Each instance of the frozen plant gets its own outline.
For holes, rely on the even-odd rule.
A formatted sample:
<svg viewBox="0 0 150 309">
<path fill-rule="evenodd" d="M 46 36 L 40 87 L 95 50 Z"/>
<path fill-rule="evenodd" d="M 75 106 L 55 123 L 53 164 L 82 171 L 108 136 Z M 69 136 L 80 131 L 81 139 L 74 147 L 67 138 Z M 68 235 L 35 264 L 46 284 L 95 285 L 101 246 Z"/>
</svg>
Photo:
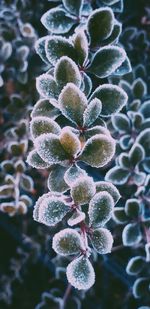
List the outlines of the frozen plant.
<svg viewBox="0 0 150 309">
<path fill-rule="evenodd" d="M 117 138 L 117 147 L 115 164 L 106 174 L 105 180 L 111 182 L 117 186 L 123 198 L 123 203 L 119 207 L 115 207 L 113 215 L 113 219 L 118 225 L 122 225 L 122 241 L 124 246 L 132 248 L 133 257 L 129 260 L 127 268 L 127 273 L 131 275 L 136 275 L 137 278 L 133 286 L 133 294 L 135 298 L 139 298 L 144 297 L 148 304 L 150 276 L 147 266 L 149 262 L 150 222 L 150 211 L 149 207 L 150 203 L 150 161 L 149 157 L 150 151 L 150 102 L 146 84 L 142 78 L 144 70 L 142 66 L 139 66 L 135 68 L 134 72 L 129 74 L 126 79 L 121 81 L 120 84 L 127 92 L 129 98 L 128 103 L 122 112 L 112 116 L 110 128 L 111 126 L 112 135 Z M 138 78 L 133 81 L 133 77 L 138 73 Z M 139 251 L 139 255 L 135 256 L 134 250 Z"/>
<path fill-rule="evenodd" d="M 124 50 L 119 44 L 119 36 L 121 32 L 121 24 L 117 22 L 113 11 L 110 7 L 106 7 L 106 1 L 101 1 L 102 5 L 94 11 L 89 3 L 90 13 L 83 1 L 76 2 L 68 1 L 63 1 L 63 5 L 50 10 L 42 16 L 41 21 L 50 33 L 37 41 L 35 47 L 37 52 L 48 68 L 47 72 L 37 77 L 36 86 L 40 96 L 39 100 L 35 105 L 31 114 L 30 131 L 34 147 L 28 156 L 27 161 L 32 167 L 40 169 L 49 168 L 48 186 L 49 192 L 40 197 L 35 205 L 33 216 L 35 220 L 48 226 L 52 227 L 63 222 L 70 226 L 63 229 L 54 235 L 52 245 L 55 252 L 61 256 L 74 256 L 68 265 L 66 272 L 69 283 L 79 290 L 87 290 L 95 283 L 95 274 L 90 258 L 91 253 L 95 251 L 101 254 L 111 253 L 113 238 L 107 227 L 107 222 L 111 219 L 114 207 L 120 198 L 120 194 L 113 184 L 103 181 L 95 182 L 92 176 L 87 174 L 86 167 L 99 168 L 106 166 L 112 159 L 115 153 L 115 141 L 108 130 L 105 119 L 110 119 L 111 115 L 116 115 L 127 104 L 127 94 L 121 87 L 107 83 L 111 75 L 118 76 L 131 71 L 130 62 Z M 121 1 L 107 1 L 108 6 L 119 3 Z M 69 38 L 62 36 L 71 30 Z M 85 15 L 82 19 L 83 10 Z M 68 9 L 70 14 L 66 13 Z"/>
</svg>

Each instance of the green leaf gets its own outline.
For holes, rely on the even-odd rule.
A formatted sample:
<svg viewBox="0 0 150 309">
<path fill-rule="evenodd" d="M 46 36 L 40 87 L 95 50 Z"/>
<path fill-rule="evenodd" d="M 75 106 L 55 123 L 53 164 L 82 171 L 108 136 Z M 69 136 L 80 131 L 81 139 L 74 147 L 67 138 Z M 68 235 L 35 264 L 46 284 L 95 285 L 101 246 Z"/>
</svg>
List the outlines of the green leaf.
<svg viewBox="0 0 150 309">
<path fill-rule="evenodd" d="M 111 168 L 107 173 L 104 180 L 109 181 L 116 185 L 122 185 L 126 183 L 130 175 L 130 172 L 126 169 L 121 168 L 118 166 L 114 166 L 116 167 Z"/>
<path fill-rule="evenodd" d="M 86 290 L 90 288 L 94 284 L 95 280 L 95 275 L 94 270 L 88 258 L 82 256 L 78 258 L 77 258 L 70 263 L 67 268 L 66 274 L 69 282 L 72 286 L 79 290 Z"/>
<path fill-rule="evenodd" d="M 139 274 L 143 269 L 145 264 L 145 258 L 141 256 L 137 256 L 135 257 L 134 257 L 130 259 L 126 268 L 126 272 L 130 275 L 134 275 L 134 276 Z"/>
<path fill-rule="evenodd" d="M 122 27 L 121 22 L 120 24 L 117 20 L 113 21 L 115 22 L 111 35 L 109 37 L 103 41 L 103 45 L 105 46 L 110 44 L 114 44 L 118 42 L 119 38 L 120 35 L 122 31 Z"/>
<path fill-rule="evenodd" d="M 90 44 L 92 47 L 96 47 L 101 45 L 102 41 L 108 38 L 111 34 L 113 30 L 114 24 L 114 15 L 112 10 L 108 8 L 101 8 L 93 11 L 92 14 L 90 14 L 87 24 L 87 28 L 90 38 Z"/>
<path fill-rule="evenodd" d="M 91 241 L 94 248 L 99 254 L 106 254 L 111 252 L 112 247 L 113 243 L 113 239 L 112 235 L 108 229 L 104 228 L 100 228 L 95 230 L 94 231 L 91 236 Z"/>
<path fill-rule="evenodd" d="M 81 90 L 77 88 L 74 84 L 70 83 L 68 83 L 63 89 L 59 97 L 59 105 L 63 115 L 74 123 L 82 126 L 83 122 L 83 114 L 87 106 L 87 100 L 85 96 L 81 91 Z"/>
<path fill-rule="evenodd" d="M 77 32 L 74 37 L 74 47 L 76 51 L 77 55 L 77 57 L 78 61 L 81 66 L 85 63 L 88 57 L 88 43 L 87 36 L 86 36 L 84 31 L 82 30 L 81 30 Z"/>
<path fill-rule="evenodd" d="M 101 167 L 105 165 L 113 158 L 115 151 L 115 141 L 110 137 L 112 136 L 107 136 L 103 134 L 98 134 L 88 139 L 83 149 L 81 154 L 78 159 L 84 162 L 93 167 L 97 167 L 97 168 Z"/>
<path fill-rule="evenodd" d="M 109 116 L 113 114 L 118 113 L 127 102 L 128 97 L 124 90 L 120 88 L 121 87 L 115 85 L 103 84 L 103 85 L 98 87 L 93 93 L 90 99 L 97 98 L 102 102 L 102 110 L 101 115 L 104 116 Z"/>
<path fill-rule="evenodd" d="M 139 144 L 137 143 L 133 145 L 129 153 L 129 157 L 132 165 L 134 167 L 138 164 L 144 159 L 145 155 L 145 153 L 143 147 Z"/>
<path fill-rule="evenodd" d="M 92 100 L 88 105 L 84 112 L 83 117 L 83 123 L 84 127 L 89 127 L 92 123 L 96 122 L 95 121 L 99 116 L 101 112 L 102 108 L 102 104 L 100 100 L 96 98 Z"/>
<path fill-rule="evenodd" d="M 97 228 L 105 225 L 110 219 L 112 215 L 112 212 L 114 207 L 114 203 L 113 199 L 109 193 L 105 192 L 99 192 L 94 196 L 90 202 L 88 211 L 90 223 L 93 228 Z"/>
<path fill-rule="evenodd" d="M 64 56 L 59 59 L 61 60 L 58 60 L 55 69 L 55 73 L 54 71 L 55 78 L 59 86 L 63 87 L 68 83 L 72 83 L 79 87 L 80 87 L 81 83 L 81 75 L 78 68 L 76 64 L 73 60 L 66 56 Z"/>
<path fill-rule="evenodd" d="M 67 11 L 68 11 L 72 14 L 78 16 L 80 16 L 83 4 L 83 0 L 62 0 L 63 4 Z"/>
<path fill-rule="evenodd" d="M 85 177 L 81 176 L 83 177 L 77 179 L 76 182 L 73 183 L 71 189 L 71 195 L 75 204 L 78 205 L 83 205 L 88 203 L 94 195 L 96 192 L 95 184 L 92 177 L 84 176 Z"/>
<path fill-rule="evenodd" d="M 114 221 L 118 224 L 124 224 L 128 223 L 129 218 L 126 216 L 125 212 L 124 207 L 115 207 L 114 210 L 112 217 Z"/>
<path fill-rule="evenodd" d="M 48 194 L 46 194 L 41 197 L 38 200 L 35 205 L 33 214 L 34 220 L 35 220 L 44 224 L 48 226 L 53 226 L 55 225 L 62 220 L 67 213 L 70 209 L 69 207 L 64 201 L 62 197 L 55 196 Z"/>
<path fill-rule="evenodd" d="M 36 41 L 35 46 L 36 53 L 38 54 L 45 63 L 49 63 L 49 62 L 46 55 L 45 48 L 45 44 L 46 40 L 48 37 L 49 36 L 45 36 L 41 38 Z"/>
<path fill-rule="evenodd" d="M 76 22 L 70 17 L 64 9 L 58 7 L 51 9 L 44 14 L 41 19 L 42 24 L 44 25 L 47 30 L 53 33 L 58 34 L 63 34 L 69 31 Z"/>
<path fill-rule="evenodd" d="M 48 59 L 50 63 L 54 66 L 59 59 L 64 56 L 67 56 L 75 61 L 76 59 L 76 52 L 70 40 L 60 36 L 50 36 L 46 41 L 45 50 L 46 48 L 46 54 Z"/>
<path fill-rule="evenodd" d="M 28 155 L 27 159 L 27 163 L 34 168 L 40 169 L 44 169 L 49 167 L 49 164 L 42 160 L 42 159 L 38 154 L 36 151 L 37 150 L 32 150 Z"/>
<path fill-rule="evenodd" d="M 33 118 L 31 122 L 30 123 L 30 128 L 31 136 L 33 140 L 39 136 L 44 133 L 53 133 L 57 135 L 59 135 L 61 131 L 61 129 L 59 125 L 53 120 L 47 117 L 44 117 L 40 116 L 42 117 L 37 117 Z"/>
<path fill-rule="evenodd" d="M 52 133 L 46 133 L 48 134 L 44 134 L 35 139 L 34 143 L 36 148 L 36 150 L 41 158 L 47 163 L 51 164 L 49 165 L 61 163 L 66 160 L 69 159 L 69 156 L 65 151 L 61 144 L 58 136 Z"/>
<path fill-rule="evenodd" d="M 62 129 L 60 136 L 60 142 L 65 151 L 71 156 L 76 156 L 81 149 L 81 145 L 80 141 L 77 136 L 78 135 L 76 135 L 70 130 L 66 127 Z"/>
<path fill-rule="evenodd" d="M 50 101 L 51 100 L 42 99 L 40 100 L 35 104 L 31 113 L 31 116 L 32 118 L 42 116 L 48 117 L 54 120 L 59 116 L 60 112 L 60 111 L 53 106 Z"/>
<path fill-rule="evenodd" d="M 138 223 L 132 223 L 127 225 L 126 225 L 123 231 L 122 235 L 123 245 L 126 246 L 134 246 L 139 243 L 142 239 L 142 234 Z"/>
<path fill-rule="evenodd" d="M 95 183 L 96 187 L 96 191 L 97 193 L 100 192 L 106 191 L 111 195 L 113 199 L 115 204 L 119 201 L 120 197 L 121 197 L 119 192 L 118 189 L 110 182 L 100 181 Z"/>
<path fill-rule="evenodd" d="M 87 97 L 89 96 L 92 90 L 92 81 L 90 77 L 84 72 L 82 72 L 82 89 L 81 89 Z"/>
<path fill-rule="evenodd" d="M 62 230 L 56 234 L 55 234 L 53 238 L 52 247 L 57 254 L 64 256 L 79 254 L 83 246 L 80 234 L 77 231 L 70 228 L 65 228 L 67 229 Z"/>
<path fill-rule="evenodd" d="M 142 210 L 142 206 L 138 200 L 134 198 L 127 200 L 125 205 L 125 209 L 126 215 L 130 217 L 131 218 L 139 218 L 139 217 L 141 214 Z"/>
<path fill-rule="evenodd" d="M 148 128 L 141 132 L 137 138 L 136 142 L 143 146 L 144 149 L 147 157 L 149 157 L 150 151 L 150 129 Z"/>
<path fill-rule="evenodd" d="M 50 74 L 45 73 L 36 78 L 36 86 L 37 90 L 42 97 L 47 98 L 54 98 L 58 97 L 58 90 L 57 85 L 55 81 L 52 76 L 48 75 Z"/>
<path fill-rule="evenodd" d="M 71 166 L 69 169 L 68 168 L 64 176 L 64 179 L 67 184 L 71 187 L 75 181 L 76 182 L 79 178 L 86 176 L 88 176 L 86 172 L 78 166 L 76 165 Z"/>
<path fill-rule="evenodd" d="M 34 183 L 31 177 L 27 175 L 23 174 L 22 173 L 20 180 L 20 185 L 23 190 L 30 192 L 34 189 Z"/>
<path fill-rule="evenodd" d="M 95 74 L 97 77 L 101 78 L 105 78 L 113 74 L 121 65 L 124 61 L 126 57 L 126 53 L 125 53 L 124 49 L 121 48 L 117 46 L 108 46 L 102 48 L 95 54 L 93 59 L 92 62 L 88 68 L 88 71 Z"/>
<path fill-rule="evenodd" d="M 52 167 L 51 166 L 51 170 L 48 179 L 47 185 L 49 190 L 53 192 L 60 192 L 62 193 L 67 191 L 69 187 L 68 186 L 64 180 L 64 175 L 66 171 L 66 167 L 60 166 L 61 165 L 56 165 Z"/>
<path fill-rule="evenodd" d="M 133 92 L 134 97 L 138 99 L 142 99 L 147 93 L 147 87 L 145 82 L 140 78 L 139 78 L 135 80 L 132 86 Z"/>
<path fill-rule="evenodd" d="M 149 297 L 149 279 L 148 279 L 144 277 L 140 277 L 142 278 L 137 278 L 135 282 L 134 281 L 133 290 L 133 294 L 136 299 L 138 298 L 145 297 L 145 298 Z"/>
<path fill-rule="evenodd" d="M 112 122 L 113 126 L 117 131 L 122 132 L 129 132 L 131 128 L 131 124 L 128 117 L 125 115 L 121 113 L 118 113 L 112 117 Z"/>
</svg>

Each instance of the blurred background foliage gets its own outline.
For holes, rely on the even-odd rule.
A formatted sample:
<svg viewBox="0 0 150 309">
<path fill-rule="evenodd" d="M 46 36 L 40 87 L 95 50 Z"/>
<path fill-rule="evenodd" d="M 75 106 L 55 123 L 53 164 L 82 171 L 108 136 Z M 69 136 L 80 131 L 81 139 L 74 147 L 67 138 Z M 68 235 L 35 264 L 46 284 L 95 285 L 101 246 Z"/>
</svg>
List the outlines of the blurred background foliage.
<svg viewBox="0 0 150 309">
<path fill-rule="evenodd" d="M 43 63 L 35 53 L 34 44 L 36 39 L 46 34 L 44 27 L 40 24 L 40 16 L 54 5 L 46 0 L 41 1 L 19 0 L 13 1 L 1 0 L 0 5 L 0 104 L 0 161 L 4 162 L 0 169 L 0 199 L 1 203 L 0 224 L 0 309 L 8 308 L 15 309 L 19 308 L 26 309 L 38 308 L 49 309 L 55 309 L 60 308 L 59 299 L 66 296 L 67 283 L 63 267 L 67 261 L 57 258 L 51 248 L 53 230 L 34 222 L 32 218 L 32 206 L 39 196 L 46 192 L 46 183 L 47 173 L 31 169 L 26 163 L 26 155 L 31 146 L 28 137 L 29 115 L 37 99 L 37 92 L 35 88 L 35 77 L 43 72 Z M 115 223 L 111 223 L 111 229 L 114 229 L 115 245 L 112 254 L 104 258 L 95 256 L 94 266 L 97 279 L 93 288 L 85 294 L 72 289 L 65 304 L 65 308 L 136 309 L 143 305 L 143 301 L 133 298 L 131 290 L 134 279 L 128 275 L 125 270 L 128 260 L 133 254 L 132 247 L 122 247 L 120 239 L 121 228 L 115 227 Z M 149 0 L 124 0 L 124 11 L 116 17 L 124 24 L 121 41 L 131 61 L 133 68 L 140 64 L 144 64 L 146 72 L 145 79 L 149 89 L 150 64 L 150 5 Z M 93 170 L 93 177 L 97 180 L 104 178 L 106 170 L 101 172 Z M 16 201 L 19 205 L 17 213 L 13 210 Z M 6 169 L 11 169 L 10 173 L 12 177 L 8 179 Z M 19 193 L 16 189 L 16 181 L 19 186 Z M 11 160 L 11 167 L 6 163 Z M 145 305 L 150 305 L 150 299 Z M 3 189 L 7 189 L 5 195 Z"/>
</svg>

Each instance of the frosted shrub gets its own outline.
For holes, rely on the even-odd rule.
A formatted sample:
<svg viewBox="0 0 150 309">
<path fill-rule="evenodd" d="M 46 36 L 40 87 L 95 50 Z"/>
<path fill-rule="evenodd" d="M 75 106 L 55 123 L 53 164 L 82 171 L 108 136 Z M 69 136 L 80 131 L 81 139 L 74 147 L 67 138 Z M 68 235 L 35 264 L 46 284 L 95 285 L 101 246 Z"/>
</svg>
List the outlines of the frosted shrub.
<svg viewBox="0 0 150 309">
<path fill-rule="evenodd" d="M 133 294 L 135 298 L 145 297 L 145 301 L 149 301 L 149 290 L 150 276 L 148 268 L 149 258 L 150 228 L 150 213 L 149 209 L 150 197 L 150 161 L 149 157 L 150 151 L 150 100 L 149 102 L 147 87 L 142 77 L 143 75 L 144 69 L 141 65 L 135 68 L 134 72 L 127 75 L 125 80 L 121 80 L 120 84 L 128 93 L 129 100 L 127 105 L 123 112 L 113 115 L 111 121 L 111 126 L 112 135 L 117 138 L 117 150 L 115 164 L 106 174 L 105 180 L 111 182 L 118 187 L 125 201 L 125 204 L 115 208 L 113 215 L 113 219 L 117 224 L 122 225 L 122 237 L 123 245 L 131 248 L 132 250 L 133 257 L 130 258 L 126 269 L 128 274 L 133 275 L 137 277 L 133 286 Z M 139 255 L 135 256 L 135 249 L 137 253 L 138 248 Z"/>
<path fill-rule="evenodd" d="M 40 169 L 49 168 L 48 186 L 49 192 L 40 197 L 35 205 L 33 216 L 35 220 L 48 226 L 54 226 L 63 220 L 69 226 L 54 235 L 52 243 L 52 247 L 57 254 L 64 256 L 74 256 L 68 265 L 66 273 L 69 283 L 79 290 L 87 290 L 95 283 L 95 275 L 90 256 L 95 251 L 100 254 L 106 254 L 111 252 L 113 241 L 112 233 L 107 229 L 107 223 L 111 219 L 114 207 L 120 198 L 120 194 L 114 185 L 110 182 L 101 181 L 97 182 L 86 172 L 86 165 L 95 168 L 105 167 L 114 157 L 116 143 L 109 131 L 105 120 L 119 112 L 127 103 L 127 94 L 120 86 L 109 84 L 108 77 L 122 75 L 131 71 L 129 60 L 124 50 L 119 44 L 119 36 L 121 32 L 121 26 L 115 18 L 114 12 L 121 9 L 120 5 L 121 1 L 100 1 L 97 9 L 93 10 L 91 4 L 84 5 L 82 1 L 75 2 L 63 0 L 62 5 L 51 9 L 42 16 L 41 20 L 43 24 L 50 33 L 36 42 L 36 51 L 48 67 L 48 71 L 36 78 L 36 86 L 41 99 L 35 105 L 31 114 L 30 130 L 34 148 L 28 155 L 27 161 L 32 167 Z"/>
</svg>

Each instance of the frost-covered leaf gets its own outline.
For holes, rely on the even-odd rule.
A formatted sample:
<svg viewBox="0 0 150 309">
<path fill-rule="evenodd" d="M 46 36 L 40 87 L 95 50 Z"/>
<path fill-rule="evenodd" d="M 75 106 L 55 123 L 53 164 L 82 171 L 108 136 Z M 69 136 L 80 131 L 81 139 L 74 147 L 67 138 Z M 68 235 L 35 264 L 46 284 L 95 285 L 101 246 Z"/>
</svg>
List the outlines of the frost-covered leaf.
<svg viewBox="0 0 150 309">
<path fill-rule="evenodd" d="M 95 280 L 95 275 L 94 270 L 89 260 L 85 257 L 81 256 L 82 257 L 77 258 L 74 260 L 68 265 L 66 273 L 67 277 L 68 280 L 71 285 L 79 290 L 86 290 L 88 289 L 94 284 Z"/>
<path fill-rule="evenodd" d="M 101 8 L 94 10 L 90 16 L 89 17 L 87 24 L 87 28 L 90 38 L 90 43 L 92 47 L 96 47 L 100 45 L 101 45 L 102 41 L 108 38 L 111 34 L 113 29 L 114 23 L 114 16 L 113 11 L 109 8 Z"/>
<path fill-rule="evenodd" d="M 142 99 L 147 93 L 147 87 L 145 82 L 140 78 L 139 78 L 135 80 L 132 86 L 133 90 L 134 97 L 140 99 Z"/>
<path fill-rule="evenodd" d="M 107 136 L 103 134 L 98 134 L 88 139 L 88 140 L 85 145 L 80 156 L 79 155 L 79 160 L 83 161 L 84 162 L 93 167 L 101 167 L 105 165 L 111 160 L 114 155 L 115 151 L 115 141 L 109 136 Z"/>
<path fill-rule="evenodd" d="M 101 0 L 107 5 L 111 5 L 121 0 Z"/>
<path fill-rule="evenodd" d="M 137 138 L 137 143 L 141 144 L 143 147 L 145 151 L 147 157 L 149 157 L 150 151 L 150 128 L 148 128 L 141 132 Z"/>
<path fill-rule="evenodd" d="M 139 144 L 137 143 L 133 145 L 129 153 L 130 160 L 132 164 L 132 166 L 135 166 L 143 160 L 145 156 L 144 150 L 142 146 Z"/>
<path fill-rule="evenodd" d="M 105 126 L 101 126 L 105 124 L 103 122 L 102 120 L 101 125 L 98 125 L 85 130 L 84 134 L 86 138 L 86 140 L 87 140 L 92 137 L 96 135 L 102 134 L 104 135 L 108 135 L 106 136 L 110 137 L 110 133 L 106 128 Z M 97 119 L 98 121 L 99 123 L 99 119 Z"/>
<path fill-rule="evenodd" d="M 81 90 L 77 88 L 74 84 L 70 83 L 68 83 L 63 89 L 59 97 L 59 105 L 62 112 L 64 116 L 70 120 L 74 123 L 82 126 L 83 122 L 83 114 L 87 106 L 87 100 L 85 96 L 81 91 Z"/>
<path fill-rule="evenodd" d="M 45 48 L 45 44 L 46 40 L 48 37 L 49 36 L 45 36 L 41 38 L 36 41 L 35 46 L 36 53 L 38 54 L 45 63 L 49 63 L 49 62 L 46 55 Z"/>
<path fill-rule="evenodd" d="M 52 133 L 48 133 L 40 136 L 34 140 L 34 145 L 35 143 L 36 150 L 41 158 L 47 163 L 52 164 L 57 164 L 68 159 L 69 157 L 69 156 L 65 151 L 61 144 L 58 136 Z"/>
<path fill-rule="evenodd" d="M 23 174 L 22 173 L 20 180 L 20 185 L 23 190 L 30 192 L 32 191 L 34 187 L 34 183 L 32 178 L 30 176 Z"/>
<path fill-rule="evenodd" d="M 42 159 L 38 154 L 36 151 L 37 150 L 32 150 L 28 155 L 27 159 L 27 163 L 34 168 L 40 169 L 44 169 L 49 167 L 49 164 L 42 160 Z"/>
<path fill-rule="evenodd" d="M 125 224 L 127 223 L 129 218 L 126 216 L 124 209 L 124 207 L 115 207 L 112 215 L 113 220 L 118 224 Z"/>
<path fill-rule="evenodd" d="M 83 4 L 83 0 L 62 0 L 63 4 L 67 11 L 70 11 L 68 12 L 74 15 L 80 16 L 80 15 L 82 8 Z"/>
<path fill-rule="evenodd" d="M 35 104 L 31 113 L 31 116 L 32 118 L 41 116 L 48 117 L 54 120 L 59 116 L 60 112 L 60 111 L 53 106 L 50 101 L 51 100 L 42 99 L 40 100 Z"/>
<path fill-rule="evenodd" d="M 141 256 L 137 256 L 132 258 L 131 258 L 128 263 L 126 268 L 126 272 L 130 275 L 137 275 L 142 271 L 145 264 L 145 258 Z"/>
<path fill-rule="evenodd" d="M 80 205 L 82 205 L 88 203 L 94 195 L 96 191 L 95 184 L 92 177 L 87 177 L 89 176 L 82 177 L 81 175 L 81 177 L 77 179 L 77 181 L 72 184 L 71 191 L 71 195 L 75 204 Z"/>
<path fill-rule="evenodd" d="M 58 165 L 56 165 L 52 167 L 48 178 L 48 181 L 47 185 L 49 190 L 55 192 L 60 192 L 62 193 L 68 190 L 68 186 L 64 180 L 64 175 L 66 171 L 66 168 L 62 166 Z"/>
<path fill-rule="evenodd" d="M 79 87 L 80 87 L 81 83 L 81 75 L 77 65 L 76 64 L 72 59 L 66 56 L 64 56 L 59 59 L 61 60 L 58 60 L 56 65 L 55 68 L 55 78 L 59 86 L 63 87 L 68 83 L 72 83 Z"/>
<path fill-rule="evenodd" d="M 139 278 L 137 278 L 135 282 L 134 281 L 133 290 L 133 294 L 136 299 L 139 298 L 148 296 L 149 298 L 149 280 L 147 278 L 143 277 Z"/>
<path fill-rule="evenodd" d="M 121 22 L 120 24 L 117 20 L 113 21 L 115 22 L 114 25 L 111 35 L 106 39 L 103 41 L 103 45 L 113 44 L 117 43 L 120 35 L 122 31 L 122 27 Z"/>
<path fill-rule="evenodd" d="M 69 31 L 75 23 L 75 22 L 67 13 L 64 9 L 58 7 L 51 9 L 44 14 L 41 19 L 42 24 L 44 25 L 47 30 L 53 33 L 58 34 L 63 34 Z"/>
<path fill-rule="evenodd" d="M 68 220 L 68 225 L 73 226 L 78 224 L 84 220 L 85 218 L 85 213 L 81 211 L 80 211 L 77 209 L 76 209 L 73 214 Z"/>
<path fill-rule="evenodd" d="M 113 126 L 117 131 L 122 132 L 129 132 L 131 125 L 131 124 L 128 117 L 122 113 L 117 113 L 116 115 L 112 116 L 112 122 Z"/>
<path fill-rule="evenodd" d="M 114 203 L 113 199 L 109 193 L 105 192 L 99 192 L 94 196 L 90 202 L 89 207 L 88 213 L 89 215 L 90 223 L 93 228 L 97 228 L 102 226 L 107 223 L 110 219 L 111 218 L 114 205 Z"/>
<path fill-rule="evenodd" d="M 30 123 L 30 130 L 32 138 L 33 139 L 37 138 L 39 136 L 44 133 L 53 133 L 57 135 L 59 135 L 61 131 L 61 129 L 59 125 L 53 120 L 47 117 L 40 116 L 32 119 Z"/>
<path fill-rule="evenodd" d="M 21 159 L 16 161 L 14 166 L 16 171 L 17 172 L 21 173 L 25 172 L 26 168 L 26 166 L 24 162 L 25 161 L 22 161 Z"/>
<path fill-rule="evenodd" d="M 55 225 L 62 220 L 69 210 L 70 210 L 69 207 L 64 201 L 61 197 L 59 197 L 51 195 L 44 195 L 43 197 L 39 198 L 39 199 L 36 203 L 34 208 L 34 212 L 33 215 L 35 220 L 44 224 L 48 226 L 53 226 Z"/>
<path fill-rule="evenodd" d="M 13 196 L 14 190 L 14 189 L 13 185 L 2 185 L 4 186 L 0 186 L 0 197 L 5 198 L 5 197 L 9 197 Z"/>
<path fill-rule="evenodd" d="M 114 73 L 114 75 L 119 76 L 120 76 L 130 73 L 132 70 L 131 64 L 129 58 L 128 59 L 127 55 L 125 59 L 119 68 L 117 68 L 117 69 Z"/>
<path fill-rule="evenodd" d="M 128 97 L 124 90 L 120 88 L 121 87 L 115 85 L 103 84 L 103 85 L 98 87 L 93 93 L 90 99 L 97 98 L 102 102 L 102 110 L 101 115 L 104 116 L 109 116 L 118 112 L 119 112 L 122 108 L 127 102 Z"/>
<path fill-rule="evenodd" d="M 125 150 L 129 149 L 132 145 L 134 141 L 132 137 L 131 138 L 131 134 L 129 135 L 130 134 L 126 134 L 120 138 L 119 141 L 120 147 L 124 150 Z"/>
<path fill-rule="evenodd" d="M 102 48 L 95 54 L 93 59 L 92 62 L 88 68 L 88 72 L 89 70 L 92 74 L 93 73 L 100 78 L 105 78 L 109 76 L 115 72 L 120 66 L 122 64 L 126 57 L 126 53 L 125 53 L 124 49 L 121 48 L 117 46 L 108 46 Z"/>
<path fill-rule="evenodd" d="M 62 129 L 60 136 L 60 142 L 65 151 L 69 154 L 69 155 L 74 157 L 79 152 L 81 148 L 81 144 L 80 141 L 76 135 L 70 130 L 66 127 Z"/>
<path fill-rule="evenodd" d="M 115 204 L 119 201 L 120 197 L 121 197 L 119 192 L 118 189 L 110 182 L 100 181 L 95 183 L 96 187 L 96 191 L 97 193 L 99 192 L 106 191 L 111 195 L 113 199 Z"/>
<path fill-rule="evenodd" d="M 12 217 L 13 216 L 16 214 L 16 207 L 15 203 L 11 202 L 4 202 L 0 204 L 0 210 L 5 213 L 6 213 L 10 214 L 8 215 Z"/>
<path fill-rule="evenodd" d="M 127 200 L 125 205 L 125 209 L 126 215 L 132 218 L 138 218 L 141 214 L 142 210 L 142 206 L 139 201 L 140 200 L 138 200 L 134 198 Z"/>
<path fill-rule="evenodd" d="M 83 246 L 80 234 L 77 231 L 70 228 L 65 228 L 67 229 L 62 230 L 56 234 L 55 234 L 53 238 L 52 247 L 56 253 L 63 256 L 79 254 Z"/>
<path fill-rule="evenodd" d="M 100 100 L 96 98 L 94 98 L 88 105 L 84 112 L 83 117 L 83 124 L 85 127 L 89 127 L 91 124 L 95 122 L 95 121 L 99 116 L 101 112 L 102 108 L 102 104 Z"/>
<path fill-rule="evenodd" d="M 78 61 L 80 65 L 83 65 L 86 60 L 87 60 L 88 56 L 88 41 L 84 31 L 83 30 L 79 30 L 75 35 L 74 40 L 74 48 L 76 49 L 77 57 Z"/>
<path fill-rule="evenodd" d="M 58 96 L 58 90 L 57 85 L 55 81 L 52 76 L 48 75 L 50 74 L 44 73 L 46 74 L 43 74 L 38 77 L 37 76 L 36 82 L 36 86 L 37 90 L 42 97 L 47 98 L 54 98 Z"/>
<path fill-rule="evenodd" d="M 100 228 L 96 230 L 91 234 L 91 238 L 92 244 L 95 250 L 100 254 L 105 254 L 110 253 L 112 248 L 113 242 L 113 238 L 111 233 L 108 229 L 104 228 Z"/>
<path fill-rule="evenodd" d="M 67 56 L 75 61 L 76 59 L 76 52 L 70 40 L 60 36 L 50 36 L 46 41 L 45 48 L 47 57 L 50 63 L 54 66 L 59 59 L 64 56 Z"/>
<path fill-rule="evenodd" d="M 126 183 L 130 175 L 129 171 L 126 169 L 121 168 L 118 166 L 114 166 L 116 167 L 111 168 L 107 173 L 105 177 L 105 180 L 111 182 L 116 185 L 122 185 Z"/>
<path fill-rule="evenodd" d="M 122 234 L 122 238 L 124 246 L 133 246 L 137 244 L 141 241 L 142 237 L 142 235 L 139 225 L 136 223 L 132 223 L 127 225 L 126 225 L 124 229 Z"/>
<path fill-rule="evenodd" d="M 140 110 L 140 111 L 144 117 L 145 118 L 150 118 L 150 100 L 149 100 L 145 102 L 141 105 Z"/>
<path fill-rule="evenodd" d="M 78 179 L 83 177 L 88 176 L 86 172 L 78 166 L 76 165 L 71 166 L 69 169 L 68 168 L 64 176 L 64 179 L 67 184 L 71 187 L 72 187 L 73 183 L 77 181 Z"/>
<path fill-rule="evenodd" d="M 2 170 L 6 173 L 12 174 L 14 171 L 14 165 L 12 161 L 10 160 L 5 160 L 1 162 L 1 166 Z"/>
<path fill-rule="evenodd" d="M 92 81 L 90 77 L 84 72 L 82 72 L 82 87 L 84 87 L 80 90 L 83 90 L 84 94 L 88 97 L 90 94 L 92 90 Z"/>
</svg>

